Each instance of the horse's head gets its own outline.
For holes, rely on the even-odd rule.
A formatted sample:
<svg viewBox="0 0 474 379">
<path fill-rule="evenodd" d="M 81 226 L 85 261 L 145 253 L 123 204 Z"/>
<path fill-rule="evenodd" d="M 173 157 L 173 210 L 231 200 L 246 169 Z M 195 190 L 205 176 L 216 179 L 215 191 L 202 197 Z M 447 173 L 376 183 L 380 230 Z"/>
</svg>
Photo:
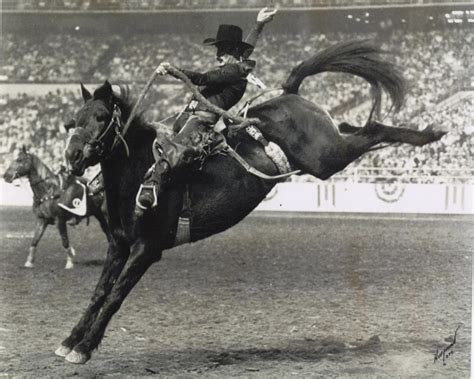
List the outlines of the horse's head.
<svg viewBox="0 0 474 379">
<path fill-rule="evenodd" d="M 81 84 L 82 95 L 84 100 L 84 105 L 77 113 L 75 119 L 65 125 L 69 135 L 65 153 L 67 159 L 72 169 L 72 173 L 79 176 L 83 174 L 86 168 L 94 165 L 100 162 L 112 152 L 113 147 L 117 131 L 121 124 L 120 109 L 116 101 L 117 97 L 113 93 L 111 84 L 107 81 L 100 87 L 92 94 Z"/>
<path fill-rule="evenodd" d="M 4 180 L 8 183 L 12 183 L 16 179 L 21 177 L 28 176 L 32 169 L 34 164 L 33 160 L 33 156 L 27 150 L 24 145 L 19 152 L 17 156 L 12 162 L 4 174 Z"/>
</svg>

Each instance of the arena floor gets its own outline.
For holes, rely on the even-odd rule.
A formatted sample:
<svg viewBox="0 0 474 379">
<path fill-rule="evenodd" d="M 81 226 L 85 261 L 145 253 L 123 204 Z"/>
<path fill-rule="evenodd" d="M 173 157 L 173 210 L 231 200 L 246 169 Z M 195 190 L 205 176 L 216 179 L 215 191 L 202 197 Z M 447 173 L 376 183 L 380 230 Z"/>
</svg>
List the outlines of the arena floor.
<svg viewBox="0 0 474 379">
<path fill-rule="evenodd" d="M 0 265 L 0 376 L 57 377 L 126 377 L 130 376 L 201 377 L 381 377 L 469 377 L 470 363 L 473 217 L 455 216 L 396 216 L 324 215 L 291 217 L 251 216 L 233 229 L 204 241 L 166 252 L 162 261 L 152 267 L 131 294 L 111 323 L 101 346 L 86 365 L 73 365 L 54 355 L 54 350 L 67 335 L 87 304 L 100 272 L 106 244 L 94 220 L 89 227 L 82 224 L 69 232 L 78 255 L 76 268 L 64 271 L 65 258 L 56 229 L 49 228 L 39 247 L 36 269 L 23 269 L 33 228 L 33 216 L 28 208 L 0 208 L 2 259 Z M 436 349 L 448 346 L 456 328 L 462 323 L 452 353 L 445 363 L 433 361 Z"/>
</svg>

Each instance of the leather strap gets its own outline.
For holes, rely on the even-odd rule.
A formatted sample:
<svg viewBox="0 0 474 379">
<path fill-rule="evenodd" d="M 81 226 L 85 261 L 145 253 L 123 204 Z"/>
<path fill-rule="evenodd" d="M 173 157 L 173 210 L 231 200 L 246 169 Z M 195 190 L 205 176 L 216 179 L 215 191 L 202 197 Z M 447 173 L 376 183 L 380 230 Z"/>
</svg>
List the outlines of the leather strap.
<svg viewBox="0 0 474 379">
<path fill-rule="evenodd" d="M 178 219 L 178 224 L 174 244 L 173 246 L 175 247 L 182 244 L 189 243 L 191 240 L 190 229 L 192 209 L 191 208 L 190 189 L 187 183 L 183 194 L 183 207 L 180 215 Z"/>
<path fill-rule="evenodd" d="M 234 150 L 227 144 L 224 145 L 223 151 L 233 158 L 248 172 L 260 178 L 267 180 L 278 180 L 286 178 L 292 175 L 297 174 L 301 172 L 300 170 L 296 170 L 283 174 L 271 176 L 261 172 L 252 166 Z"/>
</svg>

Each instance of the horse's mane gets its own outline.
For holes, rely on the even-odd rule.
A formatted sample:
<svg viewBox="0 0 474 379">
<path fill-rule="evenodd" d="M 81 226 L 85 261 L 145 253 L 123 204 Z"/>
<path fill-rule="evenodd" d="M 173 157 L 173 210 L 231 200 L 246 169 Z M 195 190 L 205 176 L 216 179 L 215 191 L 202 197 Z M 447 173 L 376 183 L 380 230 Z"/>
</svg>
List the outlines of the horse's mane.
<svg viewBox="0 0 474 379">
<path fill-rule="evenodd" d="M 129 117 L 133 108 L 134 100 L 130 94 L 130 89 L 128 85 L 121 83 L 113 85 L 119 88 L 119 92 L 113 91 L 112 94 L 113 102 L 119 106 L 122 113 L 122 118 L 127 121 Z M 143 111 L 135 116 L 135 122 L 140 124 L 144 123 L 143 116 Z"/>
<path fill-rule="evenodd" d="M 31 157 L 37 174 L 42 181 L 42 183 L 46 184 L 49 188 L 49 190 L 55 191 L 60 185 L 60 179 L 37 155 L 32 153 L 28 153 Z"/>
<path fill-rule="evenodd" d="M 32 158 L 38 174 L 42 179 L 55 176 L 55 175 L 51 169 L 36 155 L 32 153 L 29 153 Z"/>
<path fill-rule="evenodd" d="M 134 117 L 127 132 L 127 143 L 141 143 L 143 138 L 148 138 L 152 135 L 156 135 L 156 129 L 144 119 L 143 111 L 139 111 Z M 113 92 L 112 96 L 114 103 L 118 105 L 122 113 L 122 120 L 128 120 L 132 111 L 135 101 L 130 94 L 130 90 L 128 85 L 120 83 L 121 84 L 114 84 L 120 89 L 120 93 Z"/>
</svg>

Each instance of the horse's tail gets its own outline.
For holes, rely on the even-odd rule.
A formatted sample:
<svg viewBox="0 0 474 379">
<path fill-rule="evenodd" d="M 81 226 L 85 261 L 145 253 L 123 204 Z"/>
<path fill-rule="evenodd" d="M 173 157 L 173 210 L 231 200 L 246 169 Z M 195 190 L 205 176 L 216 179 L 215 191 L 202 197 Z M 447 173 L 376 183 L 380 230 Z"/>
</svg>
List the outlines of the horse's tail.
<svg viewBox="0 0 474 379">
<path fill-rule="evenodd" d="M 386 91 L 390 98 L 394 110 L 398 111 L 403 103 L 405 92 L 405 83 L 401 73 L 393 63 L 384 60 L 379 56 L 386 52 L 370 44 L 369 40 L 359 40 L 346 42 L 334 45 L 322 51 L 301 63 L 292 70 L 287 80 L 282 86 L 286 93 L 297 94 L 302 81 L 308 76 L 324 72 L 336 72 L 349 73 L 361 77 L 370 83 L 372 87 L 373 107 L 369 119 L 370 120 L 375 110 L 380 108 L 382 90 Z"/>
</svg>

